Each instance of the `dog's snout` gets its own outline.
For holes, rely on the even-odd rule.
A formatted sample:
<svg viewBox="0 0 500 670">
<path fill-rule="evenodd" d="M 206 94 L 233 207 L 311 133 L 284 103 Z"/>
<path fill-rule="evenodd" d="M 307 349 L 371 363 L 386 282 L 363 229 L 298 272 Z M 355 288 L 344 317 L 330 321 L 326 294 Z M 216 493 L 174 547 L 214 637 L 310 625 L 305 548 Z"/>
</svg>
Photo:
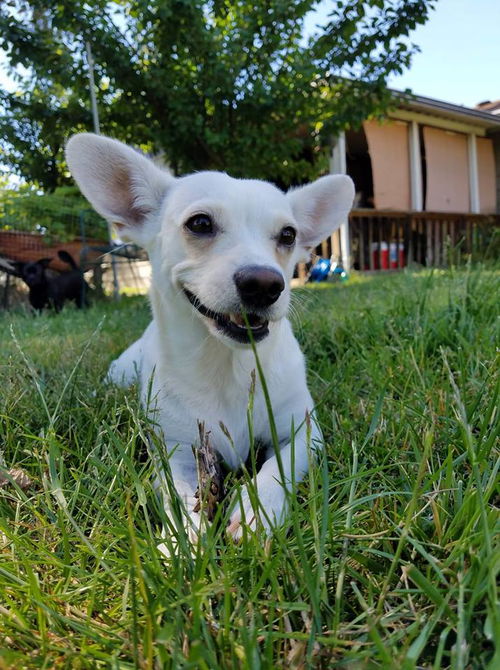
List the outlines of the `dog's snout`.
<svg viewBox="0 0 500 670">
<path fill-rule="evenodd" d="M 281 273 L 273 268 L 264 266 L 245 266 L 236 272 L 233 277 L 239 294 L 242 301 L 247 307 L 262 308 L 267 307 L 274 303 L 280 296 L 285 286 L 284 279 Z"/>
</svg>

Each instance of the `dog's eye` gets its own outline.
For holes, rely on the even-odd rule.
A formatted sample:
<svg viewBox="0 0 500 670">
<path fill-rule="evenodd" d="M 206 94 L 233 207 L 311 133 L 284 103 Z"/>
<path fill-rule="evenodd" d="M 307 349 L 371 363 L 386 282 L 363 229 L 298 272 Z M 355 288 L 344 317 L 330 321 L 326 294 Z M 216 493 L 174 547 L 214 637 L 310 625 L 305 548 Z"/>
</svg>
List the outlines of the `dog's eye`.
<svg viewBox="0 0 500 670">
<path fill-rule="evenodd" d="M 189 218 L 185 224 L 185 227 L 192 233 L 199 236 L 206 236 L 213 235 L 215 231 L 213 223 L 211 219 L 208 215 L 204 214 L 198 214 Z"/>
<path fill-rule="evenodd" d="M 295 243 L 296 235 L 296 231 L 292 226 L 288 226 L 283 228 L 280 233 L 278 237 L 278 243 L 281 245 L 291 247 Z"/>
</svg>

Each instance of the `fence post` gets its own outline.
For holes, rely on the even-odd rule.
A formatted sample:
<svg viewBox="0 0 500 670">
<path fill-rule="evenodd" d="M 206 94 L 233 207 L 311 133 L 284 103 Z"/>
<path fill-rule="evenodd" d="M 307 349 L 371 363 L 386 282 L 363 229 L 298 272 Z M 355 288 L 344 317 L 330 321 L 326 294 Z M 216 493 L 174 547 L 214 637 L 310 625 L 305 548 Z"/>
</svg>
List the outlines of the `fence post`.
<svg viewBox="0 0 500 670">
<path fill-rule="evenodd" d="M 342 266 L 344 270 L 348 273 L 350 272 L 350 246 L 349 223 L 348 218 L 347 221 L 341 224 L 340 229 L 341 248 L 342 260 Z"/>
<path fill-rule="evenodd" d="M 432 234 L 433 230 L 431 221 L 427 219 L 426 226 L 426 267 L 432 267 L 433 263 L 433 255 Z"/>
<path fill-rule="evenodd" d="M 305 282 L 306 277 L 307 275 L 306 268 L 306 264 L 302 262 L 298 264 L 297 269 L 297 273 L 298 277 L 301 281 Z"/>
<path fill-rule="evenodd" d="M 406 264 L 407 266 L 411 265 L 414 261 L 414 249 L 413 236 L 414 218 L 412 214 L 409 214 L 405 221 L 404 225 L 405 229 L 405 241 L 408 240 L 407 249 L 408 249 L 407 253 Z"/>
<path fill-rule="evenodd" d="M 338 264 L 341 260 L 340 239 L 340 234 L 338 230 L 332 234 L 331 239 L 331 250 L 334 261 Z"/>
<path fill-rule="evenodd" d="M 441 265 L 440 246 L 441 220 L 436 222 L 434 230 L 434 264 L 439 267 Z"/>
<path fill-rule="evenodd" d="M 10 286 L 10 275 L 9 273 L 5 273 L 6 275 L 6 279 L 4 287 L 4 291 L 3 295 L 2 304 L 3 308 L 6 309 L 8 308 L 8 297 Z"/>
</svg>

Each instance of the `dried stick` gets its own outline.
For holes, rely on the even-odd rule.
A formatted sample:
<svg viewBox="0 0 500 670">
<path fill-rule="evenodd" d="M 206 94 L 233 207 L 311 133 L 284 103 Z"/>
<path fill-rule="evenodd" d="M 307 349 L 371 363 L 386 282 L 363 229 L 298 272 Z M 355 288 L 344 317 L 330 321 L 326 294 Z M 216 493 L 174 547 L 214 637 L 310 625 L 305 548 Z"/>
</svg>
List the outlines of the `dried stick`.
<svg viewBox="0 0 500 670">
<path fill-rule="evenodd" d="M 193 446 L 193 452 L 197 463 L 198 481 L 198 487 L 195 496 L 198 500 L 194 508 L 194 512 L 205 512 L 209 521 L 213 520 L 218 505 L 224 497 L 223 478 L 223 473 L 216 453 L 210 443 L 209 437 L 210 432 L 205 431 L 205 426 L 204 422 L 198 422 L 199 436 L 200 439 L 198 448 Z"/>
</svg>

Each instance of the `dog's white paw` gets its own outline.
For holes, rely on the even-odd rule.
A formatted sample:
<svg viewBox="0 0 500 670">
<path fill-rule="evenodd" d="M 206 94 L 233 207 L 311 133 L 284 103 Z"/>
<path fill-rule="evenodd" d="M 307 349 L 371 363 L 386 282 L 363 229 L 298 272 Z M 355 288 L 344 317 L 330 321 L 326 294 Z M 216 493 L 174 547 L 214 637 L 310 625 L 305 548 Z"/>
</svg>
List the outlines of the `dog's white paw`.
<svg viewBox="0 0 500 670">
<path fill-rule="evenodd" d="M 271 529 L 283 523 L 286 514 L 287 504 L 285 490 L 274 478 L 271 482 L 263 480 L 257 483 L 257 491 L 250 497 L 247 486 L 242 487 L 241 494 L 236 500 L 227 531 L 236 541 L 242 538 L 244 524 L 252 533 L 259 527 L 263 528 L 266 533 L 270 533 Z M 251 503 L 253 499 L 255 506 Z"/>
<path fill-rule="evenodd" d="M 170 523 L 168 527 L 163 526 L 162 534 L 165 539 L 165 541 L 158 545 L 158 549 L 165 557 L 170 558 L 176 553 L 179 545 L 179 532 L 184 532 L 193 551 L 195 549 L 203 533 L 210 524 L 210 522 L 205 516 L 193 511 L 183 516 L 183 531 L 178 530 L 171 511 L 167 509 L 167 513 L 170 518 Z"/>
</svg>

